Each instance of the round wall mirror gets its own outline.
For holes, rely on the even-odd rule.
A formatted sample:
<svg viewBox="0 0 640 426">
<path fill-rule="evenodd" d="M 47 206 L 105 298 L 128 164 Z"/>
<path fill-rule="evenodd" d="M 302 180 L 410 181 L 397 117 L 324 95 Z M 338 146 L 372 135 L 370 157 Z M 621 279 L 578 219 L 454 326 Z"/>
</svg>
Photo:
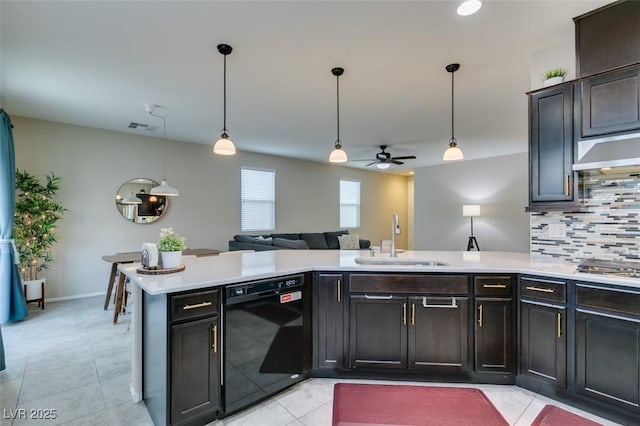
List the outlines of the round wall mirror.
<svg viewBox="0 0 640 426">
<path fill-rule="evenodd" d="M 117 192 L 115 199 L 118 212 L 128 221 L 133 223 L 144 224 L 152 223 L 160 219 L 166 213 L 168 206 L 168 197 L 150 194 L 150 189 L 160 184 L 150 179 L 142 178 L 136 178 L 128 181 L 121 185 Z"/>
</svg>

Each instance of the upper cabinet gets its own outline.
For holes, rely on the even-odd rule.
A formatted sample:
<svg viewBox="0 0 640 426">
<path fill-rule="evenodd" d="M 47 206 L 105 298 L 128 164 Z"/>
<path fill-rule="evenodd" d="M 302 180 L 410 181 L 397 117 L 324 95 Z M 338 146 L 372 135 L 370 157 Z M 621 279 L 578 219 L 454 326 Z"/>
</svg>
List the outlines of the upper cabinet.
<svg viewBox="0 0 640 426">
<path fill-rule="evenodd" d="M 580 80 L 580 109 L 579 116 L 575 118 L 580 120 L 580 139 L 630 131 L 637 131 L 640 127 L 640 66 L 635 65 Z"/>
<path fill-rule="evenodd" d="M 589 76 L 599 73 L 640 62 L 640 1 L 628 0 L 626 1 L 618 1 L 575 18 L 576 62 L 577 75 L 580 78 Z"/>
<path fill-rule="evenodd" d="M 565 84 L 537 91 L 529 95 L 530 139 L 529 149 L 530 155 L 530 198 L 529 211 L 543 210 L 564 209 L 569 205 L 574 203 L 575 197 L 573 163 L 573 122 L 572 118 L 573 88 L 572 84 Z"/>
</svg>

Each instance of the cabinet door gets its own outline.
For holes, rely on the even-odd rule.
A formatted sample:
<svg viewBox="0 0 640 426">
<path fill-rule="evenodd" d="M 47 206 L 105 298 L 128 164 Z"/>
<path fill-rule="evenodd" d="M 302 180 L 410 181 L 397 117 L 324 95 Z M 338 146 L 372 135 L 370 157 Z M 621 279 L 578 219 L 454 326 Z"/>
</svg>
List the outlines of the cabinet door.
<svg viewBox="0 0 640 426">
<path fill-rule="evenodd" d="M 613 404 L 629 408 L 636 407 L 640 404 L 640 354 L 639 350 L 640 340 L 640 325 L 636 322 L 619 319 L 596 314 L 577 311 L 576 316 L 576 376 L 578 393 Z"/>
<path fill-rule="evenodd" d="M 468 340 L 468 309 L 469 299 L 465 297 L 410 297 L 409 328 L 408 335 L 409 339 L 408 354 L 409 368 L 415 370 L 448 373 L 469 371 Z"/>
<path fill-rule="evenodd" d="M 220 407 L 220 393 L 219 330 L 217 318 L 207 318 L 201 320 L 189 322 L 171 327 L 171 364 L 170 378 L 171 424 L 178 424 L 202 416 L 215 413 Z"/>
<path fill-rule="evenodd" d="M 351 368 L 371 368 L 402 369 L 406 368 L 407 361 L 407 325 L 408 305 L 406 297 L 374 295 L 350 295 L 349 317 L 350 343 L 349 348 Z"/>
<path fill-rule="evenodd" d="M 640 129 L 640 68 L 622 70 L 609 72 L 605 74 L 583 80 L 581 84 L 581 137 L 588 137 L 635 130 Z"/>
<path fill-rule="evenodd" d="M 565 335 L 566 325 L 565 309 L 531 303 L 522 301 L 521 306 L 521 326 L 520 373 L 559 387 L 564 388 L 566 383 L 566 339 Z"/>
<path fill-rule="evenodd" d="M 512 313 L 512 299 L 501 299 L 477 298 L 475 304 L 475 371 L 482 372 L 494 372 L 507 373 L 514 372 L 514 347 Z"/>
<path fill-rule="evenodd" d="M 541 202 L 574 201 L 573 183 L 574 177 L 572 170 L 573 159 L 572 120 L 572 85 L 564 85 L 559 87 L 537 92 L 530 97 L 530 181 L 530 203 Z"/>
<path fill-rule="evenodd" d="M 315 282 L 315 308 L 314 312 L 315 320 L 315 360 L 314 364 L 316 368 L 343 368 L 344 346 L 343 342 L 344 334 L 343 330 L 344 324 L 344 308 L 345 302 L 343 296 L 343 274 L 317 274 Z"/>
</svg>

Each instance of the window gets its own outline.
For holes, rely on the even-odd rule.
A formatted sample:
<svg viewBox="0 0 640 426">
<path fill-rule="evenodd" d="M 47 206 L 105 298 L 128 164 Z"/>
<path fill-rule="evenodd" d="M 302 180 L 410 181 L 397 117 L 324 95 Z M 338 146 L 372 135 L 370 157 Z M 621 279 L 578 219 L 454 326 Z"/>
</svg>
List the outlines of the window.
<svg viewBox="0 0 640 426">
<path fill-rule="evenodd" d="M 358 228 L 360 225 L 360 181 L 340 180 L 340 228 Z"/>
<path fill-rule="evenodd" d="M 241 168 L 241 231 L 271 231 L 275 229 L 275 171 L 271 171 Z"/>
</svg>

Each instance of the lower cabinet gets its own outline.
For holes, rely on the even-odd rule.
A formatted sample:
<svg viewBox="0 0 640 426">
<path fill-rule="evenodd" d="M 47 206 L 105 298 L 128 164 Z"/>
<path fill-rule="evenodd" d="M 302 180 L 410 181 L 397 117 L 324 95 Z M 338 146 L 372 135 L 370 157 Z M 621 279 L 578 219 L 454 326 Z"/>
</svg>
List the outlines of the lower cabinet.
<svg viewBox="0 0 640 426">
<path fill-rule="evenodd" d="M 315 301 L 313 313 L 313 324 L 315 333 L 314 344 L 315 342 L 313 368 L 326 369 L 340 369 L 344 367 L 344 306 L 348 303 L 344 299 L 343 275 L 339 273 L 316 273 L 314 283 L 314 297 Z"/>
<path fill-rule="evenodd" d="M 350 368 L 372 368 L 416 370 L 437 373 L 462 373 L 469 371 L 468 342 L 468 297 L 435 297 L 363 295 L 350 295 Z"/>
<path fill-rule="evenodd" d="M 193 321 L 171 327 L 171 424 L 180 424 L 194 417 L 211 413 L 215 415 L 220 406 L 220 389 L 218 317 Z"/>
<path fill-rule="evenodd" d="M 514 349 L 512 309 L 512 299 L 502 299 L 476 298 L 475 303 L 475 371 L 480 372 L 489 372 L 512 373 L 514 369 Z"/>
<path fill-rule="evenodd" d="M 565 308 L 548 306 L 522 301 L 521 305 L 520 350 L 520 374 L 526 375 L 560 388 L 566 388 L 566 367 Z"/>
</svg>

